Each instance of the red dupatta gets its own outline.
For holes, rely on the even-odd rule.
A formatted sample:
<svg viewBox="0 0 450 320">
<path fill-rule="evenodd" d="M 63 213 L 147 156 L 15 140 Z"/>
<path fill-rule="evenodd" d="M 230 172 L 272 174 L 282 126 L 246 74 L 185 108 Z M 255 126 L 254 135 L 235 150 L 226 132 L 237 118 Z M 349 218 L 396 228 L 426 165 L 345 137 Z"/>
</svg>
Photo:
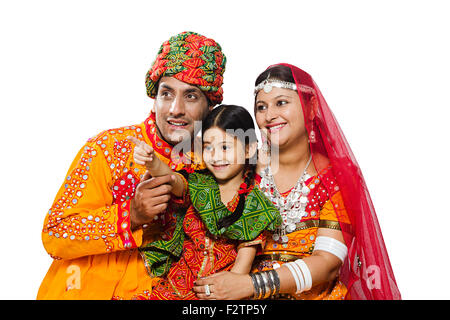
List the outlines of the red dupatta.
<svg viewBox="0 0 450 320">
<path fill-rule="evenodd" d="M 351 229 L 347 224 L 341 223 L 341 227 L 348 250 L 348 257 L 341 268 L 340 279 L 347 286 L 350 299 L 372 299 L 377 300 L 384 299 L 388 300 L 401 299 L 401 295 L 397 286 L 374 207 L 362 174 L 358 164 L 346 139 L 339 125 L 316 84 L 309 74 L 291 64 L 279 64 L 290 68 L 295 81 L 302 105 L 306 128 L 310 137 L 310 149 L 316 169 L 319 173 L 326 166 L 330 165 L 340 189 L 347 214 L 351 222 Z M 337 214 L 339 218 L 339 209 Z"/>
</svg>

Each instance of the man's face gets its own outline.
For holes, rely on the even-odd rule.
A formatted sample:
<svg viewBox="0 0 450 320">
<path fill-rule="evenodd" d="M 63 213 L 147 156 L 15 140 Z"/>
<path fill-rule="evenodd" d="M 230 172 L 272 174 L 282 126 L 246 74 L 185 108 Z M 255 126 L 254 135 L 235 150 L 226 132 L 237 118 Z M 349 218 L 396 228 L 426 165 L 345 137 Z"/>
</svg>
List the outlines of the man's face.
<svg viewBox="0 0 450 320">
<path fill-rule="evenodd" d="M 197 87 L 183 82 L 171 77 L 162 77 L 159 82 L 158 88 L 158 92 L 155 99 L 154 108 L 157 127 L 162 138 L 171 145 L 175 145 L 180 142 L 193 137 L 194 133 L 194 122 L 203 120 L 212 108 L 208 104 L 208 100 L 202 91 Z"/>
</svg>

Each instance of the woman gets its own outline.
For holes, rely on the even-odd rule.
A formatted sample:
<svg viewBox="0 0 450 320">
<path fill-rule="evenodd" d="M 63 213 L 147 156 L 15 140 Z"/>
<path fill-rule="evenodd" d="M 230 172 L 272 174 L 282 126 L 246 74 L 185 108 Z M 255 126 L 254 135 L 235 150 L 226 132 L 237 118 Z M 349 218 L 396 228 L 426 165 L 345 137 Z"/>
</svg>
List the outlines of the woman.
<svg viewBox="0 0 450 320">
<path fill-rule="evenodd" d="M 197 297 L 204 299 L 240 299 L 244 298 L 309 299 L 401 299 L 372 203 L 358 165 L 339 126 L 311 76 L 297 67 L 285 63 L 270 67 L 257 78 L 255 85 L 255 115 L 257 124 L 275 152 L 270 153 L 270 163 L 261 173 L 261 187 L 280 210 L 284 220 L 283 225 L 266 244 L 263 254 L 258 258 L 252 275 L 239 275 L 229 272 L 224 272 L 196 281 Z M 211 293 L 206 297 L 203 291 L 207 283 Z"/>
</svg>

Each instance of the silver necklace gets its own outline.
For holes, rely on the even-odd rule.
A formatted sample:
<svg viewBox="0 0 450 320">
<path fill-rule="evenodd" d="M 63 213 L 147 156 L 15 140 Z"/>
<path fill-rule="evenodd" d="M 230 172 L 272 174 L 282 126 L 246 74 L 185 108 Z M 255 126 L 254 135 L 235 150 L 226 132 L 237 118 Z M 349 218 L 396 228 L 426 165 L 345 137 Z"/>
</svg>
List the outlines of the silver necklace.
<svg viewBox="0 0 450 320">
<path fill-rule="evenodd" d="M 311 177 L 307 172 L 309 166 L 312 159 L 311 155 L 301 175 L 296 184 L 287 197 L 283 197 L 278 190 L 275 183 L 273 175 L 271 171 L 270 164 L 263 170 L 261 178 L 260 188 L 265 195 L 274 202 L 275 206 L 279 209 L 283 222 L 281 226 L 274 232 L 273 237 L 274 241 L 284 243 L 288 242 L 287 234 L 295 231 L 297 223 L 307 214 L 305 210 L 309 201 L 307 197 L 310 191 L 305 182 Z"/>
</svg>

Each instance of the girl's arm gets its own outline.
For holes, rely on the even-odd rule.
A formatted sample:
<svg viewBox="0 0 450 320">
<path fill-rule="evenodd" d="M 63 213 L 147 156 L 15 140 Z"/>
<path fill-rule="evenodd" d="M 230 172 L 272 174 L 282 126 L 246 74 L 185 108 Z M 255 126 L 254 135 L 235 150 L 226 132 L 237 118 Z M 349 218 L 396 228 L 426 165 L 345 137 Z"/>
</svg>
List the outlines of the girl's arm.
<svg viewBox="0 0 450 320">
<path fill-rule="evenodd" d="M 238 249 L 238 250 L 236 259 L 234 265 L 230 271 L 241 274 L 247 274 L 250 272 L 252 264 L 256 254 L 257 249 L 256 246 L 244 246 Z"/>
<path fill-rule="evenodd" d="M 173 194 L 178 197 L 182 197 L 184 193 L 185 185 L 183 179 L 179 174 L 175 174 L 169 166 L 158 158 L 158 157 L 154 152 L 153 148 L 144 142 L 132 136 L 128 136 L 127 139 L 132 142 L 136 145 L 134 151 L 134 159 L 135 163 L 145 166 L 151 175 L 151 176 L 156 177 L 168 175 L 172 175 L 173 179 L 171 180 L 172 190 Z"/>
</svg>

